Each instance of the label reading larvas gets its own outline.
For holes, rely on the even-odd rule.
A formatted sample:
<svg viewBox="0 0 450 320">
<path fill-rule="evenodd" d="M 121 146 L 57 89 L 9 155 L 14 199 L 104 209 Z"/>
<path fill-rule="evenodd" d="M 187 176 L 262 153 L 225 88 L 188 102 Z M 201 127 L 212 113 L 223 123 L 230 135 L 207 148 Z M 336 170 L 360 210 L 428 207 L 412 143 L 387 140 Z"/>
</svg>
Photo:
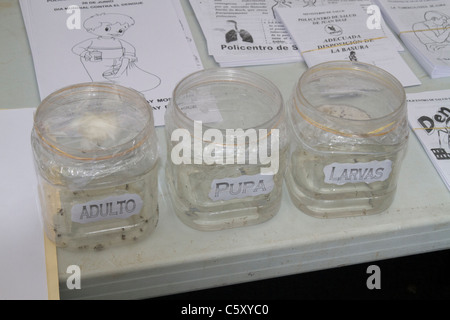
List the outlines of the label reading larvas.
<svg viewBox="0 0 450 320">
<path fill-rule="evenodd" d="M 72 221 L 83 224 L 112 219 L 125 219 L 139 213 L 143 206 L 143 202 L 139 195 L 135 194 L 123 194 L 125 195 L 114 196 L 99 200 L 94 200 L 81 204 L 77 204 L 72 207 L 71 213 Z"/>
<path fill-rule="evenodd" d="M 233 178 L 216 179 L 212 181 L 209 196 L 213 201 L 226 200 L 239 199 L 247 197 L 252 197 L 270 193 L 274 187 L 273 175 L 254 175 L 252 176 L 244 175 L 239 177 Z"/>
<path fill-rule="evenodd" d="M 323 171 L 325 176 L 324 183 L 342 185 L 348 183 L 366 183 L 368 184 L 379 181 L 384 181 L 389 178 L 392 168 L 392 160 L 377 161 L 376 160 L 366 163 L 333 163 L 324 167 Z"/>
</svg>

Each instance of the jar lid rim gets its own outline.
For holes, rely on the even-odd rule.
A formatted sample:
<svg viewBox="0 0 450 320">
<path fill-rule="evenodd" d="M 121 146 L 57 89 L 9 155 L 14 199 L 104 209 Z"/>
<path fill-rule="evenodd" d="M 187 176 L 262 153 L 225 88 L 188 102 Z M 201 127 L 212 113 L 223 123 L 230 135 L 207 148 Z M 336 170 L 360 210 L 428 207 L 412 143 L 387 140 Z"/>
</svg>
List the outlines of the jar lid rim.
<svg viewBox="0 0 450 320">
<path fill-rule="evenodd" d="M 323 117 L 333 119 L 340 119 L 338 120 L 349 124 L 349 125 L 358 123 L 363 124 L 367 124 L 376 121 L 381 121 L 385 119 L 392 118 L 397 114 L 403 112 L 405 108 L 403 108 L 406 104 L 406 93 L 402 84 L 392 74 L 381 68 L 367 63 L 342 60 L 343 61 L 331 61 L 318 64 L 304 72 L 299 79 L 296 86 L 296 90 L 303 100 L 303 102 L 306 102 L 304 106 L 308 109 L 312 109 Z M 378 117 L 367 119 L 356 119 L 340 118 L 326 113 L 316 108 L 310 103 L 301 90 L 300 86 L 303 80 L 309 75 L 324 69 L 335 70 L 350 70 L 363 72 L 386 84 L 391 87 L 396 87 L 401 93 L 401 97 L 397 106 L 390 112 L 384 115 Z M 377 134 L 388 124 L 384 124 L 378 129 L 372 130 L 366 134 L 371 134 L 374 130 Z M 298 106 L 296 106 L 297 112 L 300 112 Z"/>
<path fill-rule="evenodd" d="M 132 89 L 113 84 L 98 82 L 91 82 L 89 83 L 83 83 L 67 86 L 56 91 L 45 98 L 38 107 L 34 115 L 33 131 L 39 139 L 42 145 L 53 152 L 65 157 L 81 161 L 100 161 L 120 157 L 131 152 L 143 145 L 153 130 L 153 114 L 151 108 L 143 96 L 138 92 Z M 91 150 L 84 150 L 60 144 L 48 137 L 46 132 L 42 128 L 42 124 L 40 124 L 38 118 L 42 112 L 49 112 L 44 108 L 50 108 L 49 106 L 55 98 L 61 100 L 73 94 L 81 93 L 84 91 L 93 93 L 101 92 L 111 94 L 115 94 L 121 98 L 136 99 L 136 106 L 140 104 L 146 115 L 141 130 L 128 138 L 122 143 L 117 144 L 107 148 L 98 148 Z"/>
<path fill-rule="evenodd" d="M 208 81 L 199 81 L 197 85 L 209 82 L 217 82 L 236 83 L 236 85 L 240 85 L 245 84 L 257 88 L 256 86 L 249 81 L 240 80 L 233 77 L 241 75 L 242 76 L 252 77 L 267 84 L 275 92 L 276 96 L 280 103 L 279 103 L 277 112 L 267 121 L 252 127 L 242 128 L 244 130 L 252 128 L 260 128 L 273 129 L 277 128 L 284 113 L 284 101 L 281 93 L 276 85 L 271 81 L 262 75 L 246 70 L 231 68 L 211 68 L 197 71 L 188 75 L 181 80 L 179 82 L 174 89 L 172 95 L 171 103 L 169 104 L 169 108 L 174 108 L 183 124 L 193 124 L 195 121 L 182 111 L 176 102 L 176 96 L 179 91 L 186 82 L 187 81 L 196 77 L 218 76 L 221 77 L 213 81 L 209 79 Z M 203 126 L 208 129 L 216 129 L 225 133 L 225 129 L 218 128 L 207 123 L 202 123 Z"/>
</svg>

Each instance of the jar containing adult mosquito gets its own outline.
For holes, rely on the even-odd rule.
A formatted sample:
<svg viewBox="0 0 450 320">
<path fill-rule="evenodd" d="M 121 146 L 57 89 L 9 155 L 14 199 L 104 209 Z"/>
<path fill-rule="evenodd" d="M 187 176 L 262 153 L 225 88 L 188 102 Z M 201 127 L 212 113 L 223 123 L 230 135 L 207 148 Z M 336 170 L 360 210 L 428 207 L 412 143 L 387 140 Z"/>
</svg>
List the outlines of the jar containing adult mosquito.
<svg viewBox="0 0 450 320">
<path fill-rule="evenodd" d="M 40 208 L 44 228 L 48 238 L 61 247 L 102 249 L 114 244 L 133 242 L 150 233 L 155 229 L 158 219 L 157 146 L 152 109 L 142 95 L 132 89 L 104 83 L 88 83 L 66 87 L 48 96 L 39 106 L 35 114 L 31 140 L 38 179 L 38 189 Z"/>
<path fill-rule="evenodd" d="M 278 212 L 281 203 L 282 185 L 287 148 L 285 116 L 282 97 L 277 87 L 267 79 L 257 74 L 243 70 L 222 68 L 201 71 L 188 76 L 177 85 L 166 114 L 166 125 L 168 158 L 166 162 L 166 177 L 174 210 L 180 219 L 190 227 L 200 230 L 219 230 L 229 228 L 248 226 L 268 221 Z"/>
<path fill-rule="evenodd" d="M 304 212 L 313 216 L 326 218 L 373 214 L 378 213 L 388 208 L 394 199 L 399 173 L 405 153 L 409 131 L 407 121 L 406 98 L 403 86 L 389 73 L 372 65 L 362 63 L 337 61 L 320 64 L 306 71 L 300 78 L 294 90 L 288 109 L 290 127 L 292 139 L 286 181 L 290 196 L 295 205 Z"/>
</svg>

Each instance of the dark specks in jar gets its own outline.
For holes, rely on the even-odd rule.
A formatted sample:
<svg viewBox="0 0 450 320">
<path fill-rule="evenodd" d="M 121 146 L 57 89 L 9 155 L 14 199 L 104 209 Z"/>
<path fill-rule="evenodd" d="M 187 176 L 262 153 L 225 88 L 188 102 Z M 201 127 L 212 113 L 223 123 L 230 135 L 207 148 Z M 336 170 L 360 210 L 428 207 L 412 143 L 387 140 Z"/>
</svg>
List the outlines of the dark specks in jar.
<svg viewBox="0 0 450 320">
<path fill-rule="evenodd" d="M 103 250 L 104 248 L 105 247 L 101 244 L 96 244 L 98 245 L 94 246 L 94 250 L 99 251 Z"/>
</svg>

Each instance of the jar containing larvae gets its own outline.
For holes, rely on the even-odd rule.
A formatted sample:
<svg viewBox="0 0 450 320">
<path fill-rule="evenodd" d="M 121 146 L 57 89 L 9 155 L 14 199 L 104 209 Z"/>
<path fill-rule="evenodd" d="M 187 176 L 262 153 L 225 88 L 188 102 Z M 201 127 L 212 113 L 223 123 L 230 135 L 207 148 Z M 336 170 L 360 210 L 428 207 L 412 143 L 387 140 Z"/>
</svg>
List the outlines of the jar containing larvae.
<svg viewBox="0 0 450 320">
<path fill-rule="evenodd" d="M 397 79 L 385 71 L 372 65 L 354 62 L 337 61 L 320 64 L 308 70 L 301 76 L 294 90 L 288 109 L 291 137 L 291 145 L 286 178 L 286 182 L 290 196 L 295 205 L 304 212 L 313 216 L 327 218 L 373 214 L 378 213 L 388 208 L 394 199 L 399 173 L 406 149 L 409 130 L 407 121 L 406 98 L 404 89 Z"/>
<path fill-rule="evenodd" d="M 131 89 L 104 83 L 86 83 L 64 88 L 48 96 L 38 107 L 35 114 L 31 140 L 38 179 L 38 194 L 43 225 L 48 238 L 60 247 L 102 249 L 115 244 L 133 242 L 150 233 L 155 229 L 158 221 L 158 186 L 157 175 L 158 151 L 152 109 L 141 94 Z"/>
</svg>

